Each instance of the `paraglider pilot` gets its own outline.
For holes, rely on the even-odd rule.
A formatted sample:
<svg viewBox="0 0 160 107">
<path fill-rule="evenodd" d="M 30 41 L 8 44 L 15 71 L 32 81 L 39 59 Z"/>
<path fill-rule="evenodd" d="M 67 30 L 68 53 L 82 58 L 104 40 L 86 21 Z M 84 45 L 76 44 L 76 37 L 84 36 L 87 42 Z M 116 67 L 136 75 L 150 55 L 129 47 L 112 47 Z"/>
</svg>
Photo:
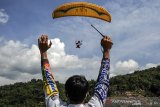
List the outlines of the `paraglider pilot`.
<svg viewBox="0 0 160 107">
<path fill-rule="evenodd" d="M 76 41 L 75 44 L 76 44 L 76 48 L 80 48 L 81 44 L 82 46 L 82 41 Z"/>
<path fill-rule="evenodd" d="M 104 107 L 104 105 L 106 101 L 109 83 L 109 79 L 110 59 L 110 50 L 113 44 L 111 39 L 107 36 L 103 37 L 103 38 L 101 41 L 101 45 L 103 48 L 103 55 L 101 63 L 100 72 L 99 70 L 98 78 L 96 84 L 94 88 L 94 94 L 91 98 L 88 103 L 84 103 L 84 100 L 87 95 L 88 89 L 89 89 L 89 85 L 88 82 L 84 76 L 79 75 L 75 75 L 71 77 L 66 81 L 65 85 L 65 89 L 66 95 L 69 101 L 69 104 L 66 103 L 62 101 L 61 100 L 59 97 L 59 92 L 53 75 L 51 69 L 48 59 L 47 55 L 47 51 L 50 47 L 51 48 L 52 43 L 51 40 L 48 44 L 48 36 L 46 35 L 42 35 L 38 40 L 38 44 L 41 56 L 41 65 L 43 80 L 44 84 L 44 88 L 45 98 L 46 107 Z M 93 62 L 89 62 L 87 63 L 91 63 Z"/>
</svg>

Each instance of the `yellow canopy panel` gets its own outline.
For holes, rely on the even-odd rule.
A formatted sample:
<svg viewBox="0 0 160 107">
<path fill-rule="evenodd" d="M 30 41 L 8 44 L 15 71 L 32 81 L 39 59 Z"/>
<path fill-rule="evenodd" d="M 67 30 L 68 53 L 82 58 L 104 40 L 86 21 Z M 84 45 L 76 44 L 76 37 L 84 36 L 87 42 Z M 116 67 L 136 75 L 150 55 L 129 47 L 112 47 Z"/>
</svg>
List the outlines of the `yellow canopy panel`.
<svg viewBox="0 0 160 107">
<path fill-rule="evenodd" d="M 111 22 L 111 16 L 109 12 L 104 8 L 95 4 L 90 3 L 86 2 L 69 2 L 71 3 L 67 3 L 60 6 L 55 9 L 52 14 L 52 17 L 55 18 L 63 17 L 68 16 L 79 16 L 92 17 L 104 20 L 108 22 Z"/>
</svg>

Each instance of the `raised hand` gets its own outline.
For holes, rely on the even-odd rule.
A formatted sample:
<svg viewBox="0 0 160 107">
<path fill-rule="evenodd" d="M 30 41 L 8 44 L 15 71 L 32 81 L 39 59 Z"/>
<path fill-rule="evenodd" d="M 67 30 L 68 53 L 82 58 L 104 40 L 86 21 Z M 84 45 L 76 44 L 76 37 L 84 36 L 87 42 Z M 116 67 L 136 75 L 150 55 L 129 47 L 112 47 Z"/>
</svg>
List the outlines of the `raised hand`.
<svg viewBox="0 0 160 107">
<path fill-rule="evenodd" d="M 109 60 L 110 50 L 112 47 L 113 43 L 110 37 L 106 36 L 101 40 L 101 45 L 103 48 L 103 58 L 108 58 Z"/>
<path fill-rule="evenodd" d="M 109 36 L 105 36 L 101 41 L 101 46 L 103 47 L 104 51 L 106 50 L 110 50 L 112 47 L 113 43 L 110 37 Z"/>
<path fill-rule="evenodd" d="M 47 50 L 51 47 L 52 43 L 51 40 L 49 44 L 48 42 L 48 36 L 47 35 L 43 35 L 39 37 L 38 40 L 38 46 L 41 54 L 47 52 Z"/>
</svg>

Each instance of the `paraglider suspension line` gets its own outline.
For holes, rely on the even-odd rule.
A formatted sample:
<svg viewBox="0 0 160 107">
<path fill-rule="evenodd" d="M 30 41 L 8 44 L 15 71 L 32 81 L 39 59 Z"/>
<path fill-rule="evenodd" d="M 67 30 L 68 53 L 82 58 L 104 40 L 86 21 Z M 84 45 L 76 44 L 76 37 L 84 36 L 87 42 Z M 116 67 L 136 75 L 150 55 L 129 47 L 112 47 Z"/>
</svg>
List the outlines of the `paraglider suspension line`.
<svg viewBox="0 0 160 107">
<path fill-rule="evenodd" d="M 92 27 L 98 32 L 99 32 L 102 37 L 105 37 L 100 31 L 91 24 Z"/>
</svg>

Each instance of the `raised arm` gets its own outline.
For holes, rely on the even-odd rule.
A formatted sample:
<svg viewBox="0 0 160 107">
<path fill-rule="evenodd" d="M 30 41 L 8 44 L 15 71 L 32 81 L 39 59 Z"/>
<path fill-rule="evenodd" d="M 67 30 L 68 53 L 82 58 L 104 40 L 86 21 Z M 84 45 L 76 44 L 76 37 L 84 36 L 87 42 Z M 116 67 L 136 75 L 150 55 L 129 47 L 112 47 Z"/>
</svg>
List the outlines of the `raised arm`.
<svg viewBox="0 0 160 107">
<path fill-rule="evenodd" d="M 58 94 L 58 90 L 53 76 L 52 73 L 48 59 L 47 54 L 47 50 L 51 47 L 52 43 L 51 40 L 49 44 L 48 43 L 48 36 L 46 35 L 42 35 L 38 40 L 38 44 L 41 56 L 41 67 L 43 79 L 44 85 L 45 98 L 47 99 L 51 96 L 57 96 Z"/>
<path fill-rule="evenodd" d="M 101 63 L 101 65 L 97 81 L 94 91 L 95 96 L 96 96 L 100 99 L 103 104 L 105 103 L 107 96 L 108 89 L 109 83 L 109 77 L 110 61 L 110 50 L 113 44 L 111 39 L 107 36 L 105 36 L 101 41 L 101 45 L 103 48 L 103 57 Z"/>
</svg>

